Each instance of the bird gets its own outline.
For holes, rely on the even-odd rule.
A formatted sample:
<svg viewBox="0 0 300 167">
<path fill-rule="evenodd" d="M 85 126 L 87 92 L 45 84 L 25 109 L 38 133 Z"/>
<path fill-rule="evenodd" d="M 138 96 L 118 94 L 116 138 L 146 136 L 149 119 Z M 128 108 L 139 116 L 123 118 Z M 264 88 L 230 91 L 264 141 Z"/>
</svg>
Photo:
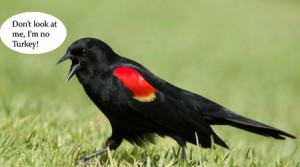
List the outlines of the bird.
<svg viewBox="0 0 300 167">
<path fill-rule="evenodd" d="M 142 147 L 149 143 L 155 143 L 157 136 L 164 137 L 168 136 L 175 140 L 179 145 L 182 152 L 182 158 L 186 159 L 186 144 L 189 143 L 196 145 L 197 144 L 204 148 L 211 148 L 213 144 L 229 149 L 228 145 L 212 130 L 211 125 L 227 125 L 260 135 L 277 139 L 296 138 L 295 136 L 276 128 L 243 116 L 237 114 L 217 103 L 210 100 L 200 95 L 187 90 L 182 89 L 158 77 L 145 67 L 137 62 L 119 55 L 106 43 L 96 38 L 86 37 L 77 40 L 70 45 L 65 54 L 56 64 L 59 64 L 67 60 L 71 60 L 71 66 L 66 81 L 67 82 L 75 75 L 91 100 L 108 119 L 112 129 L 112 133 L 105 143 L 105 147 L 91 154 L 81 157 L 78 162 L 85 162 L 92 158 L 109 150 L 114 150 L 118 148 L 124 139 L 135 145 Z"/>
</svg>

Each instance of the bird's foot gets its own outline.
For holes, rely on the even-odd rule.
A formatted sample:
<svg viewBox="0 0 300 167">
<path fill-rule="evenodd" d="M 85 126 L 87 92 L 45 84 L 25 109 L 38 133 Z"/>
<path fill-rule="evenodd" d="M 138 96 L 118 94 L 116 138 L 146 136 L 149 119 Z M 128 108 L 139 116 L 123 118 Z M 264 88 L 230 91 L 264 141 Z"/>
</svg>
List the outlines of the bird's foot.
<svg viewBox="0 0 300 167">
<path fill-rule="evenodd" d="M 105 148 L 101 149 L 91 154 L 85 156 L 79 159 L 76 163 L 78 165 L 88 165 L 91 163 L 87 162 L 92 158 L 103 153 L 107 151 L 108 148 Z"/>
</svg>

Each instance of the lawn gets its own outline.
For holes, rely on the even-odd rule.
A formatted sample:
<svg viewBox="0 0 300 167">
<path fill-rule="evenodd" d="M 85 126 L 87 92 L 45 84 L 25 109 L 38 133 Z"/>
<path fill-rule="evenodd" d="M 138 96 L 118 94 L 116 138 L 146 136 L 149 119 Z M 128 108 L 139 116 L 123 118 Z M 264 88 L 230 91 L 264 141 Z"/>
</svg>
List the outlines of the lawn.
<svg viewBox="0 0 300 167">
<path fill-rule="evenodd" d="M 96 1 L 48 0 L 35 2 L 10 0 L 0 6 L 0 18 L 1 24 L 8 18 L 16 14 L 29 11 L 37 11 L 50 14 L 60 19 L 66 26 L 68 35 L 64 43 L 57 49 L 41 55 L 26 55 L 12 51 L 1 42 L 0 47 L 0 166 L 74 166 L 77 158 L 102 148 L 111 131 L 108 120 L 93 104 L 86 95 L 76 78 L 72 78 L 66 85 L 64 82 L 71 63 L 64 63 L 58 66 L 54 65 L 64 54 L 69 44 L 80 37 L 93 37 L 101 39 L 106 42 L 120 55 L 138 61 L 160 77 L 182 88 L 198 93 L 223 105 L 235 112 L 281 129 L 300 137 L 300 102 L 300 3 L 295 0 L 282 1 L 278 0 L 250 1 L 226 0 L 163 1 Z M 213 126 L 214 130 L 232 149 L 227 150 L 217 146 L 213 149 L 205 149 L 192 145 L 188 145 L 188 161 L 181 161 L 178 155 L 178 145 L 169 138 L 157 138 L 157 144 L 139 148 L 124 141 L 117 150 L 90 160 L 90 166 L 254 166 L 300 166 L 300 158 L 299 139 L 280 141 L 252 134 L 227 126 Z"/>
</svg>

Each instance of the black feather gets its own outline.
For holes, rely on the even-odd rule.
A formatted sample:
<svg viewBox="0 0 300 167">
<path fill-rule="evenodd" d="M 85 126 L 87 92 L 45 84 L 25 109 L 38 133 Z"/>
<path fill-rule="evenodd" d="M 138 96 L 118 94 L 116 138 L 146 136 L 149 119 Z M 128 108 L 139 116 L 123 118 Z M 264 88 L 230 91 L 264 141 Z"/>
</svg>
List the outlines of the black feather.
<svg viewBox="0 0 300 167">
<path fill-rule="evenodd" d="M 105 144 L 111 149 L 116 149 L 121 143 L 123 138 L 139 146 L 144 146 L 145 143 L 154 143 L 156 135 L 163 136 L 169 136 L 176 140 L 181 147 L 185 147 L 187 141 L 194 144 L 198 143 L 205 148 L 210 148 L 212 144 L 212 140 L 217 144 L 225 148 L 229 148 L 226 144 L 213 130 L 209 125 L 230 125 L 253 133 L 278 139 L 285 139 L 285 137 L 295 138 L 295 136 L 278 129 L 236 114 L 216 103 L 194 93 L 179 88 L 171 84 L 156 76 L 143 66 L 136 62 L 120 56 L 113 51 L 108 45 L 101 41 L 93 38 L 84 38 L 73 43 L 68 49 L 66 55 L 57 63 L 60 63 L 67 59 L 72 59 L 71 72 L 69 79 L 75 74 L 89 97 L 105 115 L 110 121 L 112 128 L 112 134 Z M 120 66 L 128 68 L 135 73 L 133 81 L 125 81 L 137 86 L 139 82 L 148 83 L 151 87 L 151 99 L 147 101 L 136 99 L 137 93 L 126 85 L 124 81 L 114 73 Z M 139 86 L 138 91 L 142 91 Z M 102 153 L 102 150 L 96 153 Z M 197 142 L 195 134 L 197 134 Z"/>
</svg>

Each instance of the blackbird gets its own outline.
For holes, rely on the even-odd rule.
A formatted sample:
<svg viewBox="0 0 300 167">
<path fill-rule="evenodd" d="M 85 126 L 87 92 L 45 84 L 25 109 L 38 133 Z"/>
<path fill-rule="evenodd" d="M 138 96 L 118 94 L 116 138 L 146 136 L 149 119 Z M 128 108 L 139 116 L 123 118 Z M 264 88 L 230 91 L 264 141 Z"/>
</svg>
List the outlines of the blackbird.
<svg viewBox="0 0 300 167">
<path fill-rule="evenodd" d="M 139 146 L 143 146 L 147 143 L 155 143 L 155 136 L 168 136 L 174 139 L 182 149 L 182 157 L 186 158 L 186 142 L 194 144 L 198 143 L 204 148 L 211 148 L 212 142 L 225 148 L 229 148 L 226 144 L 213 130 L 210 125 L 228 125 L 248 131 L 257 134 L 278 139 L 285 139 L 285 137 L 295 138 L 295 136 L 281 130 L 237 114 L 222 106 L 200 95 L 177 87 L 158 77 L 142 65 L 134 61 L 121 56 L 114 52 L 111 47 L 102 41 L 94 38 L 82 38 L 72 43 L 68 48 L 65 55 L 56 63 L 58 64 L 70 58 L 72 63 L 66 81 L 67 83 L 75 74 L 82 85 L 86 93 L 94 103 L 104 114 L 108 119 L 112 128 L 112 134 L 107 140 L 104 148 L 80 159 L 80 162 L 84 162 L 95 156 L 107 151 L 107 149 L 113 150 L 119 147 L 123 139 Z"/>
</svg>

